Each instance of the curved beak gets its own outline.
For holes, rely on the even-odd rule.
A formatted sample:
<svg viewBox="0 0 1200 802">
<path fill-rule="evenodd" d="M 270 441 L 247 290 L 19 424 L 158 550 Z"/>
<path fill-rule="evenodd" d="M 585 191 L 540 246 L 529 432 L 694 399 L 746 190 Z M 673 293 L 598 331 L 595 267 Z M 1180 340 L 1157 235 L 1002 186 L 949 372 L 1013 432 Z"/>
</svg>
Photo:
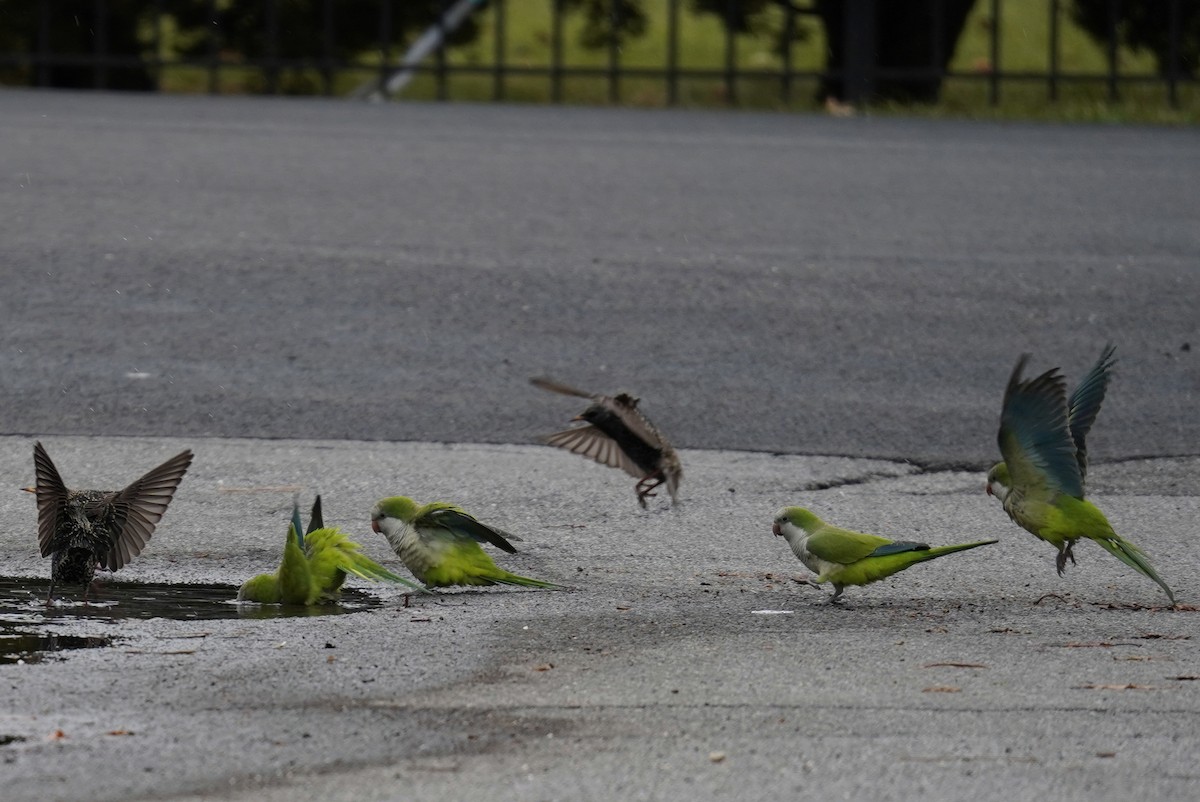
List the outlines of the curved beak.
<svg viewBox="0 0 1200 802">
<path fill-rule="evenodd" d="M 382 532 L 379 526 L 378 521 L 373 519 L 371 522 L 371 528 L 376 534 Z"/>
<path fill-rule="evenodd" d="M 992 490 L 991 489 L 990 483 L 985 483 L 985 491 L 988 496 L 994 496 L 994 494 Z"/>
<path fill-rule="evenodd" d="M 772 531 L 775 536 L 782 536 L 782 531 L 780 525 L 777 523 L 773 523 Z"/>
</svg>

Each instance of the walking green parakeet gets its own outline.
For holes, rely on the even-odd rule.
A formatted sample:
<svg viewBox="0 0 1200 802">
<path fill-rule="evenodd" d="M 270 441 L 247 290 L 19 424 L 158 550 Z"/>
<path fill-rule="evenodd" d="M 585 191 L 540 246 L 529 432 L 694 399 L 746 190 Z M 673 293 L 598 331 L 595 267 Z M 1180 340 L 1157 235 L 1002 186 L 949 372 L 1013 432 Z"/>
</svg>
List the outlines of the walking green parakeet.
<svg viewBox="0 0 1200 802">
<path fill-rule="evenodd" d="M 247 581 L 239 589 L 238 600 L 268 604 L 311 605 L 336 599 L 348 573 L 372 581 L 387 581 L 422 590 L 419 586 L 387 570 L 358 551 L 360 547 L 337 528 L 324 527 L 320 499 L 318 495 L 313 505 L 309 528 L 302 534 L 298 505 L 294 507 L 280 566 L 274 574 L 261 574 Z"/>
<path fill-rule="evenodd" d="M 1110 344 L 1068 399 L 1065 380 L 1057 367 L 1026 381 L 1021 376 L 1029 355 L 1022 355 L 1014 368 L 1005 391 L 997 443 L 1004 459 L 989 470 L 986 491 L 1000 500 L 1008 516 L 1021 527 L 1057 548 L 1056 570 L 1062 576 L 1068 558 L 1074 565 L 1073 544 L 1081 537 L 1092 539 L 1107 551 L 1158 584 L 1174 605 L 1174 593 L 1149 564 L 1147 556 L 1135 545 L 1116 534 L 1102 512 L 1083 497 L 1086 472 L 1086 437 L 1103 401 L 1112 366 L 1114 349 Z"/>
<path fill-rule="evenodd" d="M 408 497 L 396 496 L 383 499 L 376 503 L 371 512 L 372 529 L 383 535 L 408 569 L 429 588 L 459 585 L 484 585 L 503 584 L 538 588 L 559 589 L 559 585 L 513 574 L 498 567 L 482 549 L 479 543 L 489 543 L 508 553 L 515 553 L 516 549 L 508 541 L 520 538 L 481 522 L 455 505 L 444 502 L 435 502 L 419 505 Z"/>
<path fill-rule="evenodd" d="M 775 517 L 772 530 L 775 535 L 784 537 L 795 554 L 807 568 L 817 574 L 815 583 L 832 582 L 835 591 L 828 601 L 835 604 L 847 585 L 864 585 L 884 578 L 918 563 L 948 554 L 998 542 L 991 540 L 932 548 L 928 544 L 908 541 L 893 541 L 883 537 L 841 528 L 826 523 L 806 508 L 792 506 L 782 508 Z"/>
</svg>

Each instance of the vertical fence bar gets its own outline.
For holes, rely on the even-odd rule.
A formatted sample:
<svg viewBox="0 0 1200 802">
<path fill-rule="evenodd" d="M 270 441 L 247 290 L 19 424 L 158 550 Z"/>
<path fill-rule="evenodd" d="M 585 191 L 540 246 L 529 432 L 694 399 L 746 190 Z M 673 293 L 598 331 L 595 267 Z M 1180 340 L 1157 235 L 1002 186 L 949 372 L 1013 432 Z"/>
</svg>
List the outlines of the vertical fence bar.
<svg viewBox="0 0 1200 802">
<path fill-rule="evenodd" d="M 563 0 L 552 0 L 551 79 L 551 98 L 553 103 L 558 104 L 562 102 L 563 65 Z"/>
<path fill-rule="evenodd" d="M 666 74 L 667 86 L 667 105 L 674 106 L 678 101 L 678 89 L 679 67 L 678 61 L 679 51 L 679 0 L 670 0 L 668 5 L 667 54 Z"/>
<path fill-rule="evenodd" d="M 615 104 L 620 102 L 619 70 L 620 20 L 620 9 L 619 0 L 609 0 L 608 77 L 609 102 Z"/>
<path fill-rule="evenodd" d="M 945 82 L 944 68 L 945 60 L 945 50 L 943 42 L 945 37 L 945 0 L 934 0 L 932 11 L 933 15 L 931 35 L 932 39 L 930 56 L 932 72 L 937 78 L 939 87 Z"/>
<path fill-rule="evenodd" d="M 327 96 L 332 96 L 334 92 L 334 66 L 335 34 L 333 10 L 333 0 L 323 0 L 321 12 L 322 16 L 322 64 L 321 68 L 323 88 L 323 93 Z"/>
<path fill-rule="evenodd" d="M 439 43 L 435 52 L 435 76 L 437 91 L 436 96 L 438 101 L 448 101 L 448 93 L 446 47 L 447 32 L 445 22 L 445 14 L 451 0 L 446 0 L 438 14 L 436 23 L 439 33 Z"/>
<path fill-rule="evenodd" d="M 94 18 L 92 31 L 93 41 L 93 52 L 95 60 L 93 67 L 93 87 L 98 90 L 108 88 L 108 65 L 106 60 L 110 52 L 108 37 L 107 5 L 106 0 L 96 0 L 93 4 L 93 14 Z"/>
<path fill-rule="evenodd" d="M 1169 47 L 1167 81 L 1169 105 L 1174 109 L 1180 109 L 1180 104 L 1178 94 L 1178 82 L 1181 71 L 1180 59 L 1181 55 L 1181 27 L 1180 0 L 1171 0 L 1169 12 Z"/>
<path fill-rule="evenodd" d="M 1059 22 L 1060 10 L 1059 6 L 1060 0 L 1051 0 L 1049 7 L 1048 68 L 1047 82 L 1048 100 L 1056 103 L 1058 99 L 1058 83 L 1060 67 L 1060 27 Z"/>
<path fill-rule="evenodd" d="M 876 0 L 845 0 L 843 7 L 843 32 L 844 40 L 842 73 L 843 101 L 854 104 L 867 103 L 873 95 L 877 62 L 876 50 L 877 30 Z"/>
<path fill-rule="evenodd" d="M 1001 71 L 1000 52 L 1001 6 L 1000 0 L 991 0 L 991 19 L 992 23 L 989 41 L 989 59 L 990 63 L 989 82 L 989 104 L 994 107 L 998 106 L 1000 97 L 1000 75 Z"/>
<path fill-rule="evenodd" d="M 154 7 L 153 38 L 154 57 L 152 62 L 153 68 L 153 87 L 155 92 L 161 92 L 162 86 L 162 74 L 164 70 L 164 65 L 162 41 L 163 27 L 162 22 L 164 13 L 163 4 L 164 0 L 155 0 Z"/>
<path fill-rule="evenodd" d="M 45 87 L 50 83 L 49 69 L 50 35 L 50 15 L 48 5 L 49 0 L 39 0 L 38 11 L 38 30 L 35 63 L 35 87 Z"/>
<path fill-rule="evenodd" d="M 1107 80 L 1108 88 L 1108 98 L 1111 103 L 1119 100 L 1118 84 L 1118 26 L 1119 0 L 1109 0 L 1107 5 L 1108 11 L 1107 50 L 1108 72 Z"/>
<path fill-rule="evenodd" d="M 782 46 L 782 60 L 783 72 L 781 78 L 781 100 L 785 105 L 790 104 L 792 97 L 793 72 L 794 68 L 792 53 L 792 45 L 796 30 L 796 6 L 789 1 L 785 7 L 785 19 Z"/>
<path fill-rule="evenodd" d="M 725 7 L 725 30 L 724 81 L 726 103 L 732 105 L 737 104 L 736 67 L 736 42 L 734 29 L 736 21 L 737 0 L 726 0 Z"/>
<path fill-rule="evenodd" d="M 382 94 L 385 90 L 389 74 L 389 66 L 391 58 L 392 36 L 392 0 L 381 0 L 380 5 L 379 30 L 380 46 L 379 59 L 378 92 Z"/>
<path fill-rule="evenodd" d="M 266 92 L 272 95 L 279 94 L 279 30 L 278 7 L 276 0 L 265 0 L 266 50 Z"/>
<path fill-rule="evenodd" d="M 207 28 L 209 32 L 208 39 L 208 93 L 213 96 L 219 93 L 219 29 L 215 4 L 215 0 L 208 0 L 206 10 Z"/>
<path fill-rule="evenodd" d="M 493 84 L 493 98 L 497 101 L 503 100 L 505 96 L 506 58 L 506 0 L 492 0 L 494 7 L 494 61 Z"/>
</svg>

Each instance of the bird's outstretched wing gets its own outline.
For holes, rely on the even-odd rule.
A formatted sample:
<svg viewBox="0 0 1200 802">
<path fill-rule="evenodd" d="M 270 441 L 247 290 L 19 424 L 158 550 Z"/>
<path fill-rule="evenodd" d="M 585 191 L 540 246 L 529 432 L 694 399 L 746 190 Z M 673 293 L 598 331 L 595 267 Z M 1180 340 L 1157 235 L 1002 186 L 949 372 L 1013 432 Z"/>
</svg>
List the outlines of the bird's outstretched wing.
<svg viewBox="0 0 1200 802">
<path fill-rule="evenodd" d="M 176 490 L 193 459 L 193 452 L 186 450 L 153 469 L 107 500 L 112 507 L 116 534 L 107 554 L 100 556 L 101 565 L 112 570 L 119 569 L 141 552 L 170 503 Z"/>
<path fill-rule="evenodd" d="M 1048 501 L 1059 492 L 1082 499 L 1082 482 L 1074 444 L 1069 427 L 1065 381 L 1056 367 L 1032 379 L 1023 380 L 1021 374 L 1028 359 L 1027 353 L 1018 360 L 1005 391 L 998 437 L 999 448 L 1008 467 L 1011 483 L 1026 496 L 1044 497 Z"/>
<path fill-rule="evenodd" d="M 620 469 L 639 480 L 647 473 L 632 459 L 625 453 L 616 441 L 594 425 L 588 424 L 547 435 L 542 439 L 546 444 L 562 448 L 589 458 L 601 464 Z"/>
<path fill-rule="evenodd" d="M 47 557 L 54 549 L 53 540 L 59 519 L 64 511 L 69 492 L 62 480 L 53 462 L 40 442 L 35 442 L 34 455 L 38 517 L 38 540 L 41 557 Z"/>
<path fill-rule="evenodd" d="M 1115 346 L 1108 344 L 1097 361 L 1072 392 L 1068 400 L 1069 429 L 1076 451 L 1076 458 L 1079 468 L 1081 483 L 1086 482 L 1087 460 L 1086 438 L 1098 414 L 1104 399 L 1115 361 Z"/>
</svg>

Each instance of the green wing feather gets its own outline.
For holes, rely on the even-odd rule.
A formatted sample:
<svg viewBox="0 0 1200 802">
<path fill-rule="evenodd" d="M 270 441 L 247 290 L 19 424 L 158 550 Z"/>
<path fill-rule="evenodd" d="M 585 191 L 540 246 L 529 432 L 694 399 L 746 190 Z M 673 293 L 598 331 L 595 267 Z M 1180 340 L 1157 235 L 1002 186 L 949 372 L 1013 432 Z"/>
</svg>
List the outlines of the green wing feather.
<svg viewBox="0 0 1200 802">
<path fill-rule="evenodd" d="M 1108 344 L 1102 352 L 1099 358 L 1073 391 L 1068 401 L 1069 429 L 1076 451 L 1076 457 L 1082 482 L 1086 478 L 1087 462 L 1086 438 L 1098 414 L 1104 399 L 1115 361 L 1115 346 Z"/>
<path fill-rule="evenodd" d="M 825 561 L 847 565 L 869 556 L 879 548 L 891 545 L 893 541 L 883 537 L 858 532 L 826 524 L 809 536 L 806 542 L 806 548 L 817 557 Z"/>
<path fill-rule="evenodd" d="M 1013 487 L 1019 488 L 1027 495 L 1045 495 L 1048 499 L 1060 492 L 1081 499 L 1083 491 L 1074 442 L 1069 429 L 1065 383 L 1058 369 L 1052 369 L 1031 380 L 1022 380 L 1021 374 L 1028 357 L 1027 353 L 1020 358 L 1013 371 L 1005 393 L 998 436 L 998 444 L 1008 468 Z"/>
<path fill-rule="evenodd" d="M 417 528 L 437 529 L 459 539 L 491 544 L 508 553 L 516 553 L 516 549 L 508 540 L 521 540 L 502 530 L 482 523 L 461 509 L 443 502 L 433 502 L 422 509 L 414 519 L 413 526 Z"/>
</svg>

